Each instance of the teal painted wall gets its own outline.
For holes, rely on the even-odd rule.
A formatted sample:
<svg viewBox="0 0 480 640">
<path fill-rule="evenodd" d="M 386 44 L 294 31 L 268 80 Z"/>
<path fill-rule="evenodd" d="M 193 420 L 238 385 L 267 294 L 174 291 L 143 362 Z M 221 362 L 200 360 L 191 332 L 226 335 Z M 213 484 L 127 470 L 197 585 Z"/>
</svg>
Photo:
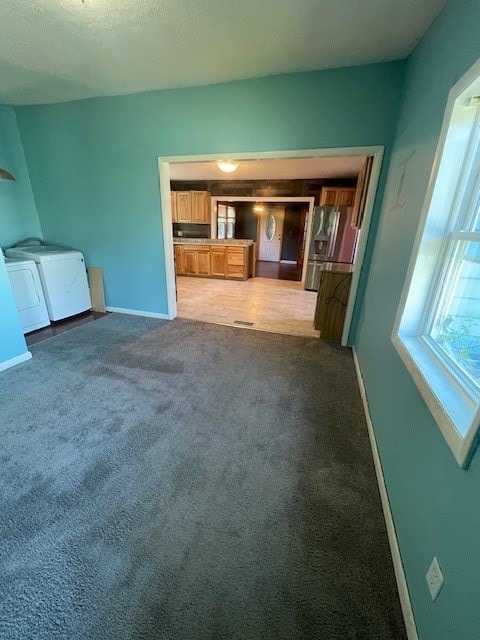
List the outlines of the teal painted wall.
<svg viewBox="0 0 480 640">
<path fill-rule="evenodd" d="M 3 256 L 0 251 L 0 364 L 6 361 L 21 355 L 27 352 L 27 348 L 17 312 Z"/>
<path fill-rule="evenodd" d="M 16 112 L 42 228 L 47 242 L 77 247 L 84 252 L 88 264 L 103 267 L 107 305 L 157 312 L 167 311 L 157 160 L 159 156 L 269 150 L 366 145 L 390 145 L 397 120 L 404 67 L 403 61 L 362 67 L 270 77 L 220 85 L 153 92 L 110 98 L 93 99 L 53 105 L 16 108 Z"/>
<path fill-rule="evenodd" d="M 15 181 L 0 181 L 0 246 L 5 248 L 26 237 L 41 235 L 41 231 L 19 134 L 14 111 L 11 107 L 0 106 L 0 166 L 14 175 Z M 24 354 L 27 350 L 3 257 L 0 251 L 0 363 Z"/>
<path fill-rule="evenodd" d="M 4 248 L 10 246 L 27 237 L 41 237 L 41 230 L 33 196 L 28 172 L 17 126 L 16 118 L 13 108 L 5 106 L 0 106 L 0 167 L 8 171 L 14 175 L 16 181 L 0 181 L 0 246 Z"/>
<path fill-rule="evenodd" d="M 390 338 L 434 158 L 449 90 L 480 55 L 478 28 L 480 21 L 480 3 L 476 0 L 454 0 L 449 2 L 408 61 L 406 81 L 406 94 L 397 131 L 390 172 L 356 339 L 359 359 L 363 373 L 400 546 L 421 640 L 460 640 L 480 637 L 478 605 L 480 589 L 480 450 L 476 454 L 467 472 L 458 466 L 432 417 L 391 344 Z M 424 578 L 433 555 L 437 555 L 445 577 L 445 585 L 436 602 L 431 601 Z M 390 212 L 389 208 L 395 200 L 397 185 L 397 165 L 414 149 L 416 153 L 407 173 L 403 198 L 407 204 L 402 211 Z"/>
</svg>

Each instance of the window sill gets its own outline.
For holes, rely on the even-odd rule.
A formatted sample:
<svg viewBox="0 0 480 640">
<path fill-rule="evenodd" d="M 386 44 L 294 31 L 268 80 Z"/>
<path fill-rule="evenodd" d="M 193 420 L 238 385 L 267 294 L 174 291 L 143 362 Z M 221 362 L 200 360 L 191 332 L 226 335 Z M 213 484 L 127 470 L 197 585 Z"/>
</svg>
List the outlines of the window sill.
<svg viewBox="0 0 480 640">
<path fill-rule="evenodd" d="M 422 339 L 393 334 L 392 342 L 430 410 L 442 433 L 457 461 L 463 468 L 467 468 L 476 443 L 476 433 L 479 419 L 478 402 L 467 393 L 453 378 L 446 368 L 441 366 L 438 360 Z"/>
</svg>

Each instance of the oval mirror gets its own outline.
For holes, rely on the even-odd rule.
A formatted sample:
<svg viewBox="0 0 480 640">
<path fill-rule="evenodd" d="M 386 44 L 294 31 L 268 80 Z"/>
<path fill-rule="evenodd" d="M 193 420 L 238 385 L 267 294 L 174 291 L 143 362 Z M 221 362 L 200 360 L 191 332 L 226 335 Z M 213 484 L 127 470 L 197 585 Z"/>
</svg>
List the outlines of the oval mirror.
<svg viewBox="0 0 480 640">
<path fill-rule="evenodd" d="M 276 223 L 275 217 L 273 214 L 269 214 L 266 220 L 265 225 L 265 233 L 267 240 L 271 242 L 274 239 Z"/>
</svg>

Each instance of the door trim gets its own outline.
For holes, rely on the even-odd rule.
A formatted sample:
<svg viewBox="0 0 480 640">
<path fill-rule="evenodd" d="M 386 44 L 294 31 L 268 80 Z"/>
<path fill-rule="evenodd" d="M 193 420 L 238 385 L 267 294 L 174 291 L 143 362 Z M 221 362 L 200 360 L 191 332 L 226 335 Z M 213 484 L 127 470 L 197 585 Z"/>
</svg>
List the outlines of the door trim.
<svg viewBox="0 0 480 640">
<path fill-rule="evenodd" d="M 180 156 L 164 156 L 158 158 L 158 164 L 160 188 L 160 201 L 163 237 L 168 318 L 173 320 L 177 315 L 175 274 L 173 244 L 173 234 L 170 189 L 170 163 L 181 163 L 207 161 L 217 161 L 221 156 L 234 160 L 328 157 L 342 157 L 354 155 L 369 155 L 374 157 L 365 206 L 362 228 L 357 246 L 356 256 L 341 342 L 343 346 L 348 344 L 361 271 L 363 265 L 375 198 L 384 154 L 384 146 L 362 146 L 360 147 L 347 147 L 316 149 L 266 151 L 232 153 L 225 151 L 214 154 L 204 154 Z M 309 246 L 311 231 L 311 225 L 307 232 L 307 246 Z M 289 201 L 285 197 L 281 201 Z"/>
<path fill-rule="evenodd" d="M 274 204 L 277 203 L 303 203 L 308 205 L 308 210 L 306 223 L 307 227 L 306 243 L 304 249 L 304 257 L 310 245 L 311 234 L 312 230 L 313 214 L 315 198 L 312 196 L 297 196 L 283 197 L 277 196 L 273 197 L 263 196 L 227 196 L 223 195 L 221 196 L 212 196 L 212 221 L 215 214 L 215 210 L 216 206 L 219 201 L 223 202 L 227 201 L 236 202 L 266 202 Z M 304 284 L 306 276 L 308 261 L 304 259 L 302 270 L 301 284 Z M 212 238 L 216 238 L 216 234 L 212 234 Z M 257 257 L 258 255 L 258 241 L 257 243 Z M 212 223 L 212 229 L 215 227 Z"/>
</svg>

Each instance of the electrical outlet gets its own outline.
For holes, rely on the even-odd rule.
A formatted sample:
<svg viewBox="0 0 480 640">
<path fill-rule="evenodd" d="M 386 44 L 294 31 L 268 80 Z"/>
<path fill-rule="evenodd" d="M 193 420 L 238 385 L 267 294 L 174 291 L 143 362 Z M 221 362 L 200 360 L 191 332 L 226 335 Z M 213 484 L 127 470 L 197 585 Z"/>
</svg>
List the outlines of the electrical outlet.
<svg viewBox="0 0 480 640">
<path fill-rule="evenodd" d="M 428 571 L 426 575 L 427 584 L 431 595 L 432 600 L 435 601 L 444 583 L 443 575 L 438 562 L 437 557 L 434 557 Z"/>
</svg>

